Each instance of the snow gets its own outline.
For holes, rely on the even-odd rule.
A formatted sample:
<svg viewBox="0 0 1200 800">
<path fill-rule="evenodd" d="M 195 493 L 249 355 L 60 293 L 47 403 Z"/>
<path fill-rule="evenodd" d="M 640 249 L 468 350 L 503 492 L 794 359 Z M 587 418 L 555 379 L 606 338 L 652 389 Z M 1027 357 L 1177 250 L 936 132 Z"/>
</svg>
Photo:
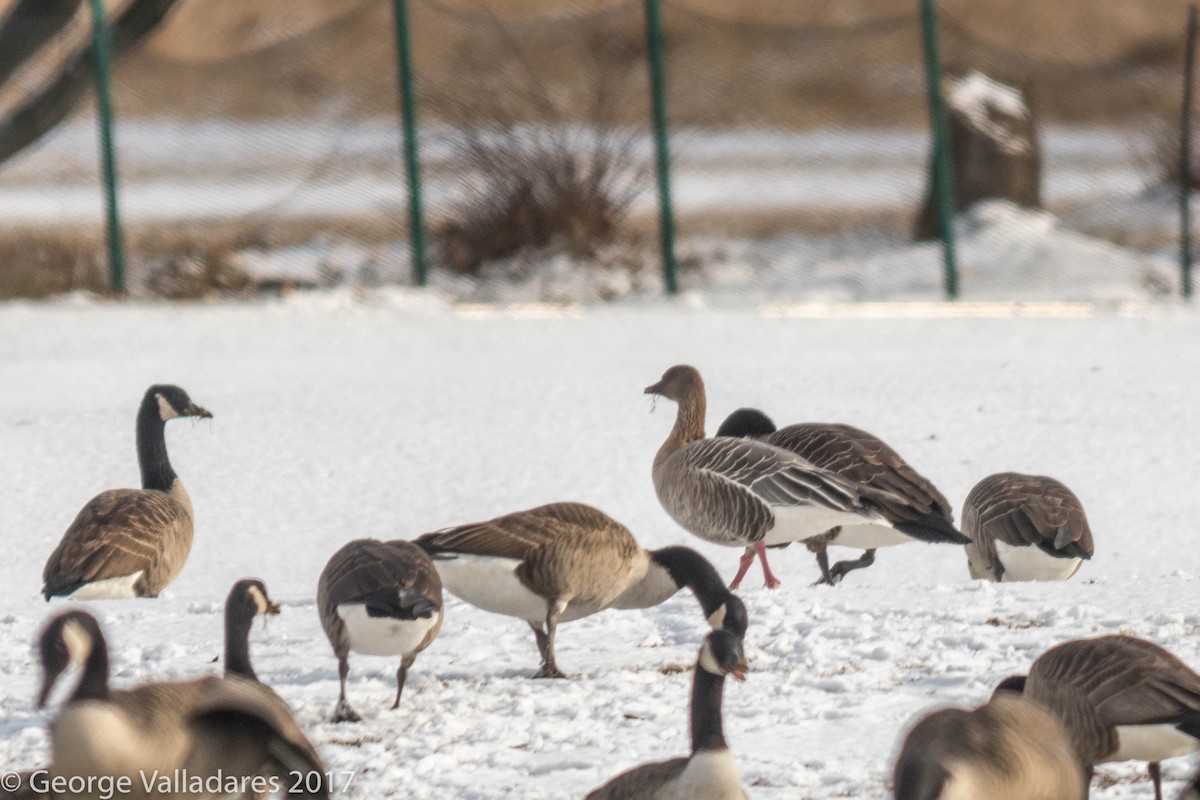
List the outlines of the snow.
<svg viewBox="0 0 1200 800">
<path fill-rule="evenodd" d="M 659 508 L 650 480 L 650 460 L 673 422 L 674 406 L 640 391 L 673 363 L 693 362 L 708 381 L 710 430 L 737 405 L 758 405 L 779 421 L 845 421 L 883 436 L 957 503 L 981 476 L 1004 469 L 1049 474 L 1067 482 L 1088 509 L 1097 553 L 1070 582 L 996 585 L 970 581 L 960 548 L 914 545 L 890 548 L 835 589 L 808 586 L 818 575 L 812 555 L 796 546 L 772 554 L 783 588 L 764 590 L 757 569 L 747 579 L 749 678 L 726 688 L 725 729 L 752 798 L 884 798 L 896 740 L 919 713 L 943 704 L 980 704 L 996 682 L 1064 639 L 1125 631 L 1155 640 L 1200 666 L 1200 558 L 1193 535 L 1200 508 L 1195 400 L 1200 360 L 1200 313 L 1180 307 L 985 304 L 825 306 L 829 313 L 707 306 L 702 297 L 593 308 L 450 306 L 435 295 L 390 291 L 305 293 L 256 304 L 9 303 L 0 306 L 0 523 L 7 543 L 0 584 L 0 768 L 33 768 L 45 762 L 47 714 L 32 708 L 38 678 L 31 644 L 46 615 L 70 604 L 39 599 L 41 565 L 78 508 L 99 490 L 136 482 L 132 423 L 140 393 L 153 381 L 175 381 L 215 414 L 213 421 L 168 423 L 168 449 L 197 509 L 197 536 L 188 566 L 160 599 L 89 602 L 110 637 L 114 686 L 218 672 L 224 596 L 235 579 L 261 577 L 283 612 L 251 635 L 257 674 L 285 697 L 351 798 L 577 798 L 630 765 L 686 754 L 689 671 L 706 627 L 697 603 L 685 593 L 652 610 L 608 612 L 561 626 L 557 658 L 569 681 L 531 681 L 539 659 L 528 626 L 448 600 L 441 635 L 415 662 L 399 710 L 389 711 L 398 659 L 352 655 L 348 694 L 364 723 L 333 725 L 338 671 L 314 609 L 316 579 L 327 558 L 351 537 L 402 537 L 556 500 L 589 501 L 627 524 L 647 547 L 683 543 L 706 553 L 728 579 L 740 554 L 686 535 Z M 1092 796 L 1106 800 L 1147 797 L 1144 766 L 1104 766 Z M 1170 798 L 1194 765 L 1183 758 L 1163 765 Z"/>
<path fill-rule="evenodd" d="M 945 81 L 948 88 L 946 95 L 948 105 L 962 114 L 970 121 L 972 128 L 986 135 L 1005 151 L 1011 154 L 1019 154 L 1027 151 L 1032 144 L 1026 136 L 1011 129 L 1027 121 L 1029 110 L 1019 90 L 995 81 L 979 71 L 972 70 L 961 78 L 949 78 Z"/>
</svg>

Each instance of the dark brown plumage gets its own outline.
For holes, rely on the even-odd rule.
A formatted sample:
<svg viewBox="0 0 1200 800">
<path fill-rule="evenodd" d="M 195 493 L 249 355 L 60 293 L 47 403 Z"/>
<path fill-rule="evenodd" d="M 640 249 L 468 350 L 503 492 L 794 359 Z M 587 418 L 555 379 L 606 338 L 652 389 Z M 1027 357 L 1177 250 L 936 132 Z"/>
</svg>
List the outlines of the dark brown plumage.
<svg viewBox="0 0 1200 800">
<path fill-rule="evenodd" d="M 360 539 L 347 543 L 333 555 L 322 572 L 318 582 L 317 605 L 322 625 L 339 662 L 340 693 L 334 721 L 356 721 L 361 719 L 345 699 L 345 684 L 349 669 L 348 656 L 351 651 L 374 655 L 401 655 L 401 664 L 397 674 L 397 692 L 392 708 L 398 707 L 408 672 L 417 655 L 431 644 L 440 630 L 443 612 L 442 585 L 437 571 L 424 551 L 409 542 Z"/>
<path fill-rule="evenodd" d="M 1095 554 L 1092 534 L 1082 503 L 1068 487 L 1054 478 L 1010 472 L 989 475 L 974 486 L 963 504 L 963 528 L 971 543 L 967 546 L 968 564 L 972 577 L 996 580 L 1030 580 L 1040 573 L 1050 577 L 1071 577 L 1083 561 Z M 998 545 L 1010 548 L 1035 548 L 1058 562 L 1049 562 L 1039 571 L 1036 566 L 1037 559 L 1027 557 L 1018 564 L 1011 549 L 1007 551 L 1010 563 L 1006 566 L 1003 554 L 998 552 Z"/>
</svg>

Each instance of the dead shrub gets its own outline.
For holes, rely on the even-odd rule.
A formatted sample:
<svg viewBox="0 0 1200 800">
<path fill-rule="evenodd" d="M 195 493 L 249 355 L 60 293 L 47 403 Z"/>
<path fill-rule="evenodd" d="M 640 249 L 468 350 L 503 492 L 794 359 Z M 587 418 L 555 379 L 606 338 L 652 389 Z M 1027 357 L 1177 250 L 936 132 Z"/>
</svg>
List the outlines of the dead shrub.
<svg viewBox="0 0 1200 800">
<path fill-rule="evenodd" d="M 591 258 L 599 247 L 613 241 L 647 177 L 646 168 L 635 156 L 638 132 L 621 124 L 622 104 L 641 95 L 626 88 L 638 59 L 626 59 L 624 69 L 613 69 L 610 50 L 617 45 L 600 29 L 580 24 L 581 47 L 575 45 L 577 60 L 594 63 L 593 80 L 578 92 L 558 93 L 540 78 L 518 41 L 499 19 L 494 21 L 501 59 L 494 53 L 472 65 L 468 58 L 460 65 L 471 77 L 430 99 L 441 115 L 455 124 L 456 133 L 451 142 L 454 154 L 465 169 L 465 196 L 432 231 L 438 264 L 453 272 L 477 275 L 486 264 L 528 252 L 567 253 L 576 258 Z"/>
<path fill-rule="evenodd" d="M 94 243 L 53 233 L 36 231 L 16 231 L 0 235 L 0 299 L 33 299 L 50 297 L 74 291 L 87 291 L 103 294 L 108 291 L 108 279 Z"/>
</svg>

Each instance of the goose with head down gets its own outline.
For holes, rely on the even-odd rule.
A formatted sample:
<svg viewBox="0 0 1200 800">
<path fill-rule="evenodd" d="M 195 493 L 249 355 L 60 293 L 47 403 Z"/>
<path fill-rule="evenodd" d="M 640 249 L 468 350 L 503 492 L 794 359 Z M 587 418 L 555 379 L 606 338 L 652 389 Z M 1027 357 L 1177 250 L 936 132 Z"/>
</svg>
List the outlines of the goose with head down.
<svg viewBox="0 0 1200 800">
<path fill-rule="evenodd" d="M 1031 581 L 1066 580 L 1076 573 L 1084 560 L 1090 559 L 1094 553 L 1092 534 L 1081 502 L 1067 486 L 1054 478 L 1005 471 L 985 477 L 972 488 L 964 503 L 963 516 L 964 532 L 970 540 L 965 549 L 971 578 L 998 581 Z"/>
<path fill-rule="evenodd" d="M 653 460 L 653 480 L 658 499 L 670 516 L 689 532 L 713 543 L 746 548 L 731 588 L 736 588 L 756 557 L 760 559 L 768 588 L 780 585 L 767 563 L 766 547 L 814 538 L 836 527 L 871 524 L 891 526 L 880 510 L 881 503 L 895 499 L 891 493 L 860 486 L 787 450 L 754 439 L 727 437 L 706 438 L 704 425 L 706 408 L 705 387 L 698 371 L 691 366 L 677 365 L 667 370 L 660 381 L 646 388 L 644 392 L 674 400 L 678 405 L 675 425 Z"/>
<path fill-rule="evenodd" d="M 318 579 L 317 606 L 323 628 L 338 660 L 340 687 L 339 699 L 332 721 L 358 721 L 362 718 L 347 702 L 345 690 L 349 667 L 348 656 L 351 651 L 369 655 L 400 655 L 401 663 L 397 673 L 397 688 L 392 710 L 398 707 L 408 673 L 417 656 L 435 640 L 441 628 L 443 617 L 442 585 L 438 574 L 426 553 L 412 543 L 401 540 L 385 541 L 358 539 L 347 543 L 331 557 Z"/>
<path fill-rule="evenodd" d="M 892 448 L 876 436 L 850 425 L 831 423 L 801 423 L 777 429 L 769 417 L 757 409 L 741 408 L 729 415 L 717 431 L 717 436 L 750 437 L 794 453 L 818 467 L 835 473 L 855 484 L 884 492 L 875 507 L 889 524 L 881 525 L 868 522 L 839 526 L 804 542 L 816 555 L 823 576 L 819 583 L 835 585 L 849 572 L 873 564 L 876 548 L 914 542 L 966 544 L 967 538 L 954 527 L 953 513 L 948 501 L 930 481 L 915 470 Z M 866 551 L 859 559 L 828 565 L 828 545 L 858 548 Z"/>
<path fill-rule="evenodd" d="M 193 403 L 185 390 L 173 385 L 153 385 L 146 390 L 137 415 L 136 430 L 137 450 L 142 479 L 142 489 L 118 489 L 102 492 L 83 507 L 46 563 L 43 574 L 45 599 L 63 595 L 88 600 L 109 598 L 154 597 L 181 572 L 190 551 L 193 535 L 193 508 L 189 497 L 168 459 L 164 434 L 166 421 L 179 417 L 211 418 L 213 414 Z"/>
<path fill-rule="evenodd" d="M 1049 649 L 1035 660 L 1026 676 L 1010 676 L 997 687 L 996 693 L 1017 692 L 1056 715 L 1067 731 L 1081 764 L 1089 770 L 1096 764 L 1132 760 L 1147 761 L 1157 800 L 1162 800 L 1160 761 L 1200 751 L 1200 675 L 1171 653 L 1153 642 L 1127 635 L 1112 635 L 1069 641 Z"/>
<path fill-rule="evenodd" d="M 107 644 L 97 620 L 85 611 L 73 610 L 52 617 L 38 639 L 42 678 L 37 707 L 44 707 L 59 678 L 72 664 L 82 668 L 79 681 L 56 715 L 49 731 L 51 758 L 47 777 L 86 787 L 80 792 L 55 795 L 62 800 L 102 799 L 97 783 L 78 780 L 87 777 L 128 777 L 128 790 L 121 794 L 134 800 L 179 800 L 256 793 L 272 784 L 251 781 L 256 778 L 274 780 L 277 786 L 290 786 L 295 771 L 314 777 L 299 787 L 305 796 L 325 799 L 330 795 L 322 761 L 281 698 L 264 684 L 237 676 L 148 683 L 124 690 L 109 689 Z M 181 773 L 188 776 L 184 782 L 171 779 Z"/>
<path fill-rule="evenodd" d="M 746 608 L 724 585 L 715 569 L 704 557 L 689 548 L 674 546 L 649 551 L 640 547 L 628 529 L 596 508 L 564 501 L 423 535 L 414 542 L 430 553 L 448 591 L 476 607 L 525 620 L 534 631 L 542 662 L 536 678 L 565 678 L 556 663 L 555 640 L 558 625 L 612 608 L 629 609 L 657 606 L 685 587 L 693 591 L 709 624 L 716 629 L 724 628 L 743 638 L 747 624 Z"/>
</svg>

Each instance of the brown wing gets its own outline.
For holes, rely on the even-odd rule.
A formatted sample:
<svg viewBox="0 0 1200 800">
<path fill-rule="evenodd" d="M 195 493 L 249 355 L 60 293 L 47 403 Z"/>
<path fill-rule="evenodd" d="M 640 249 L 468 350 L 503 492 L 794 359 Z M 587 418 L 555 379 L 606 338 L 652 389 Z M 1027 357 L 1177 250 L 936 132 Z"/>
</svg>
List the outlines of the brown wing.
<svg viewBox="0 0 1200 800">
<path fill-rule="evenodd" d="M 997 541 L 1013 546 L 1035 546 L 1052 555 L 1065 555 L 1089 559 L 1094 551 L 1092 536 L 1084 510 L 1078 498 L 1061 482 L 1049 477 L 1006 472 L 987 476 L 971 490 L 964 504 L 964 533 L 985 548 L 994 547 L 991 543 Z"/>
<path fill-rule="evenodd" d="M 836 473 L 854 483 L 891 495 L 899 500 L 881 497 L 878 502 L 891 521 L 916 521 L 934 511 L 952 523 L 954 518 L 951 506 L 939 490 L 882 440 L 867 432 L 849 425 L 826 423 L 807 423 L 788 426 L 764 437 L 765 441 L 798 454 L 818 466 Z"/>
<path fill-rule="evenodd" d="M 1175 723 L 1194 735 L 1200 735 L 1200 676 L 1174 655 L 1154 643 L 1132 636 L 1114 635 L 1067 642 L 1049 650 L 1036 660 L 1030 672 L 1027 688 L 1032 684 L 1035 691 L 1041 693 L 1045 686 L 1059 687 L 1070 686 L 1085 695 L 1102 720 L 1111 725 Z"/>
<path fill-rule="evenodd" d="M 656 792 L 666 784 L 675 779 L 683 772 L 688 763 L 688 759 L 683 757 L 660 762 L 655 762 L 637 766 L 615 777 L 607 783 L 588 794 L 584 800 L 643 800 L 654 797 Z"/>
<path fill-rule="evenodd" d="M 103 492 L 83 507 L 46 563 L 43 574 L 45 596 L 69 594 L 82 585 L 94 581 L 129 575 L 153 567 L 161 555 L 164 543 L 176 526 L 190 524 L 190 513 L 182 504 L 166 493 L 153 490 L 120 489 Z"/>
<path fill-rule="evenodd" d="M 414 542 L 428 553 L 454 553 L 490 556 L 523 560 L 533 551 L 558 537 L 573 531 L 605 529 L 622 526 L 599 510 L 583 504 L 564 502 L 545 505 L 505 515 L 490 520 L 445 529 L 418 537 Z"/>
</svg>

